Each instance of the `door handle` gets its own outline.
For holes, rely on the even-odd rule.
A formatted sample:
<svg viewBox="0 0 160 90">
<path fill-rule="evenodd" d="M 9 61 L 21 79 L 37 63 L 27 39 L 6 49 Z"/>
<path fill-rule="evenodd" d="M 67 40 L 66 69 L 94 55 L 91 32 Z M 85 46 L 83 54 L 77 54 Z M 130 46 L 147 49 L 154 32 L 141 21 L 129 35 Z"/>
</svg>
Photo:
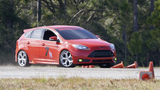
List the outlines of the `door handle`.
<svg viewBox="0 0 160 90">
<path fill-rule="evenodd" d="M 27 44 L 29 45 L 30 43 L 28 40 Z"/>
<path fill-rule="evenodd" d="M 44 42 L 42 45 L 43 46 L 45 46 Z"/>
</svg>

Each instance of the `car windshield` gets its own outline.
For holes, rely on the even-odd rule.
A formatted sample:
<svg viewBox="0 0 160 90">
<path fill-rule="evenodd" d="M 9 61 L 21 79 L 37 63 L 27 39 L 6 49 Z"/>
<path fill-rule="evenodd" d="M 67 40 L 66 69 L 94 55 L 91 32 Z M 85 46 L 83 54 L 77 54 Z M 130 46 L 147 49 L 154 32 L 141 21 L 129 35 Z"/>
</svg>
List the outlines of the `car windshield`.
<svg viewBox="0 0 160 90">
<path fill-rule="evenodd" d="M 56 29 L 57 33 L 58 31 L 59 33 L 63 38 L 67 40 L 76 39 L 98 39 L 95 35 L 86 30 L 82 29 L 75 29 L 77 30 L 69 29 L 68 30 L 66 29 L 67 30 L 61 29 Z"/>
</svg>

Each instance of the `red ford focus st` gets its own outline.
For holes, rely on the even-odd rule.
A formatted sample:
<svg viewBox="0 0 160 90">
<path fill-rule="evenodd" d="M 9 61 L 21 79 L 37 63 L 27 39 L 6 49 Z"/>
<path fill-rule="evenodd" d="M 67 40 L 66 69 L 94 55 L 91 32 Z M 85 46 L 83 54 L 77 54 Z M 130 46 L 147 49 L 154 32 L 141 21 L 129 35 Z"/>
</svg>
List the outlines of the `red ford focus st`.
<svg viewBox="0 0 160 90">
<path fill-rule="evenodd" d="M 17 40 L 16 45 L 16 50 L 15 61 L 22 67 L 27 66 L 31 64 L 52 64 L 59 65 L 65 67 L 72 67 L 78 65 L 88 65 L 86 64 L 98 65 L 101 67 L 111 67 L 114 63 L 116 60 L 116 55 L 115 48 L 114 44 L 105 41 L 96 36 L 90 32 L 80 27 L 76 26 L 42 26 L 44 27 L 39 27 L 30 29 L 26 29 L 24 30 L 24 34 Z"/>
</svg>

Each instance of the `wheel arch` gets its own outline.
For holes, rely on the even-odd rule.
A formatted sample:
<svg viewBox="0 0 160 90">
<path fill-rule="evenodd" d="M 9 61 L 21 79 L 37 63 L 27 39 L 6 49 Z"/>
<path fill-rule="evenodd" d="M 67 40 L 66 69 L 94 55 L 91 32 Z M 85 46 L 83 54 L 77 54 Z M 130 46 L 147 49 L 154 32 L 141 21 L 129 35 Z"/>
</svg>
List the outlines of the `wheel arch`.
<svg viewBox="0 0 160 90">
<path fill-rule="evenodd" d="M 65 48 L 62 48 L 64 49 L 60 50 L 59 56 L 59 60 L 58 61 L 60 66 L 60 56 L 62 52 L 62 51 L 66 50 L 70 52 L 72 57 L 72 59 L 74 62 L 72 53 L 69 49 Z"/>
<path fill-rule="evenodd" d="M 18 57 L 18 53 L 21 51 L 25 51 L 27 55 L 28 59 L 29 60 L 30 60 L 28 54 L 27 50 L 23 49 L 19 49 L 16 54 L 16 57 L 15 61 L 18 62 L 17 57 Z"/>
<path fill-rule="evenodd" d="M 66 50 L 70 52 L 68 49 L 64 48 L 65 49 L 61 49 L 59 53 L 59 61 L 58 59 L 59 63 L 60 65 L 60 56 L 62 52 L 62 51 Z"/>
</svg>

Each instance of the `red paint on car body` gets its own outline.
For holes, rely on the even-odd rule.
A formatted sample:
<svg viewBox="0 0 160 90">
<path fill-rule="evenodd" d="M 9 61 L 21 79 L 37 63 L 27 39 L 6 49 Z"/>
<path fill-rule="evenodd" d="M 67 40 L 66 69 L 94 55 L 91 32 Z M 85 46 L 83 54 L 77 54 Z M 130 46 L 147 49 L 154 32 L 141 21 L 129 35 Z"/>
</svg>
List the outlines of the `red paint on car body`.
<svg viewBox="0 0 160 90">
<path fill-rule="evenodd" d="M 29 63 L 32 64 L 54 64 L 58 65 L 60 60 L 60 55 L 63 50 L 67 50 L 71 53 L 73 61 L 73 64 L 77 65 L 82 64 L 96 64 L 107 63 L 111 63 L 115 62 L 114 60 L 116 57 L 116 53 L 115 49 L 111 50 L 113 49 L 109 46 L 112 44 L 99 38 L 93 39 L 83 38 L 85 39 L 66 39 L 60 35 L 61 30 L 62 31 L 69 30 L 83 30 L 83 28 L 76 26 L 72 26 L 58 25 L 56 26 L 46 26 L 29 29 L 25 29 L 23 35 L 17 40 L 16 45 L 16 51 L 15 60 L 17 63 L 17 55 L 20 50 L 24 50 L 27 54 L 29 59 Z M 45 40 L 44 31 L 48 30 L 54 33 L 57 38 L 58 41 L 59 39 L 59 43 L 56 41 Z M 73 48 L 73 44 L 78 45 L 83 45 L 88 47 L 90 49 L 88 50 L 81 50 L 74 47 Z M 103 55 L 103 51 L 105 51 L 105 53 L 110 52 L 114 55 L 108 57 L 108 56 L 105 57 L 102 55 L 98 55 L 102 53 Z M 39 30 L 39 32 L 33 36 L 32 35 L 35 30 Z M 41 38 L 37 39 L 36 40 L 36 35 L 38 35 L 38 34 L 41 35 Z M 82 62 L 79 61 L 79 59 L 82 59 Z M 94 54 L 97 54 L 97 56 L 94 56 Z M 58 30 L 59 28 L 59 31 L 58 33 Z M 41 32 L 41 34 L 38 33 Z M 46 34 L 49 35 L 51 34 Z M 91 54 L 94 53 L 93 55 Z M 28 37 L 27 35 L 28 33 Z M 84 63 L 83 61 L 84 59 Z M 37 36 L 38 37 L 40 36 Z"/>
</svg>

